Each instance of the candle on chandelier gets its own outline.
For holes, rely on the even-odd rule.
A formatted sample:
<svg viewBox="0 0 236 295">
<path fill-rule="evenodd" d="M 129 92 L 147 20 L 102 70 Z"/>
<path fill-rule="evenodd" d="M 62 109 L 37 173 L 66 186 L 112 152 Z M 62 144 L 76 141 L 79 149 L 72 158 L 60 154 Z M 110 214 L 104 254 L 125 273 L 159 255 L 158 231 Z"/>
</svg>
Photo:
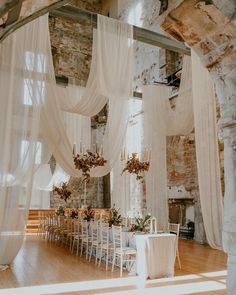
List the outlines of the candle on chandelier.
<svg viewBox="0 0 236 295">
<path fill-rule="evenodd" d="M 73 157 L 74 156 L 76 155 L 76 144 L 74 142 L 72 150 Z"/>
<path fill-rule="evenodd" d="M 144 152 L 144 158 L 143 156 L 144 159 L 142 160 L 146 161 L 147 159 L 147 149 L 145 147 Z"/>
<path fill-rule="evenodd" d="M 150 161 L 151 157 L 151 150 L 149 150 L 148 155 L 148 161 Z"/>
<path fill-rule="evenodd" d="M 80 141 L 80 155 L 82 152 L 82 141 Z"/>
<path fill-rule="evenodd" d="M 125 159 L 125 148 L 122 148 L 121 153 L 121 161 L 124 161 Z"/>
</svg>

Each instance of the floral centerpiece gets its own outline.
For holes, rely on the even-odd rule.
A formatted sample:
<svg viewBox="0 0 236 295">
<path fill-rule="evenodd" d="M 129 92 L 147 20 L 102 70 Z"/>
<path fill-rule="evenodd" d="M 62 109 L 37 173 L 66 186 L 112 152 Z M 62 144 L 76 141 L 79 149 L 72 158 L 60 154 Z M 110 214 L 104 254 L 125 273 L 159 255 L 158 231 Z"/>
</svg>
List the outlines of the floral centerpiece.
<svg viewBox="0 0 236 295">
<path fill-rule="evenodd" d="M 65 216 L 65 210 L 63 206 L 58 206 L 60 207 L 56 210 L 56 214 L 59 216 Z"/>
<path fill-rule="evenodd" d="M 113 225 L 120 225 L 122 221 L 121 214 L 119 214 L 119 209 L 116 209 L 114 204 L 112 208 L 111 208 L 108 222 L 110 227 Z"/>
<path fill-rule="evenodd" d="M 90 221 L 94 219 L 95 213 L 95 211 L 90 207 L 92 206 L 88 206 L 87 209 L 84 210 L 82 214 L 84 220 Z"/>
<path fill-rule="evenodd" d="M 139 217 L 135 218 L 135 224 L 131 225 L 131 227 L 130 231 L 136 231 L 145 232 L 149 231 L 151 218 L 151 214 L 148 214 L 143 217 Z"/>
<path fill-rule="evenodd" d="M 78 218 L 78 211 L 74 209 L 72 209 L 70 213 L 70 217 L 73 218 L 71 219 Z"/>
</svg>

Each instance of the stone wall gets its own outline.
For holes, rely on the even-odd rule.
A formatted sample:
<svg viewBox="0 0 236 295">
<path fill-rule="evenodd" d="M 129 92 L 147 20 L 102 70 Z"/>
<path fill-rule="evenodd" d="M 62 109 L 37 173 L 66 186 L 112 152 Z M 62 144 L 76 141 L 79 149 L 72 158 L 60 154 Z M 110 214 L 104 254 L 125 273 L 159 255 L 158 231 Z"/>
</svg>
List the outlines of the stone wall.
<svg viewBox="0 0 236 295">
<path fill-rule="evenodd" d="M 75 82 L 81 85 L 86 85 L 90 67 L 92 52 L 92 32 L 93 28 L 90 21 L 85 21 L 81 24 L 70 21 L 52 17 L 51 16 L 49 21 L 51 42 L 54 66 L 56 76 L 65 76 L 70 78 L 70 82 Z M 100 12 L 101 8 L 101 2 L 98 0 L 85 1 L 81 0 L 79 1 L 74 1 L 70 4 L 77 6 L 82 9 L 85 9 L 96 12 Z"/>
</svg>

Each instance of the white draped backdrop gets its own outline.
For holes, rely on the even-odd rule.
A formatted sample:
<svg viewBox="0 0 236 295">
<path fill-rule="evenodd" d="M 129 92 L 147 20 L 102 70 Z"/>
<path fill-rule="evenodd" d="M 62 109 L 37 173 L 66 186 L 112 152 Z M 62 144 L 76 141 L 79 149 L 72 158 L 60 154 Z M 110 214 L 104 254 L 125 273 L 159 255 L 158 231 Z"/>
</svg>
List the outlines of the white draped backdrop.
<svg viewBox="0 0 236 295">
<path fill-rule="evenodd" d="M 167 93 L 167 88 L 164 86 L 147 86 L 143 87 L 144 112 L 144 139 L 145 145 L 149 146 L 152 150 L 152 156 L 150 172 L 146 174 L 147 198 L 147 205 L 148 209 L 153 215 L 157 217 L 159 228 L 166 228 L 168 221 L 168 213 L 166 151 L 166 136 L 181 135 L 186 135 L 195 127 L 196 148 L 198 175 L 200 198 L 203 217 L 208 242 L 212 248 L 222 249 L 222 196 L 220 174 L 218 146 L 216 124 L 216 116 L 215 95 L 212 81 L 208 72 L 204 68 L 196 54 L 192 54 L 192 71 L 191 68 L 191 59 L 188 57 L 184 57 L 183 68 L 179 92 L 175 109 L 171 109 Z"/>
<path fill-rule="evenodd" d="M 115 173 L 119 173 L 120 167 L 116 165 L 125 139 L 129 116 L 128 101 L 132 94 L 133 66 L 133 31 L 132 26 L 98 15 L 98 25 L 94 35 L 92 62 L 88 82 L 86 88 L 72 87 L 63 88 L 56 85 L 52 60 L 48 24 L 48 14 L 26 25 L 12 34 L 0 44 L 0 84 L 1 94 L 0 159 L 0 264 L 8 264 L 14 259 L 22 243 L 27 216 L 31 198 L 32 189 L 51 190 L 53 183 L 65 180 L 70 176 L 80 177 L 82 173 L 74 168 L 72 153 L 72 147 L 75 143 L 78 152 L 82 144 L 83 149 L 91 148 L 91 138 L 90 117 L 96 114 L 108 103 L 109 108 L 107 124 L 103 140 L 99 144 L 104 156 L 108 163 L 103 167 L 92 169 L 91 176 L 100 177 L 107 174 L 114 168 Z M 170 106 L 167 96 L 167 88 L 163 86 L 145 86 L 143 90 L 144 104 L 144 145 L 152 150 L 152 155 L 150 171 L 146 175 L 148 211 L 157 217 L 159 227 L 166 228 L 168 220 L 168 209 L 166 187 L 166 136 L 171 135 L 187 134 L 193 127 L 193 117 L 191 91 L 191 65 L 190 58 L 185 57 L 184 61 L 182 79 L 176 106 L 174 111 Z M 218 162 L 215 124 L 213 111 L 214 103 L 209 99 L 207 123 L 198 115 L 206 100 L 196 98 L 204 94 L 199 89 L 207 86 L 202 80 L 200 85 L 193 82 L 194 109 L 196 130 L 199 183 L 204 222 L 209 243 L 215 247 L 220 247 L 221 213 L 221 198 L 218 172 L 210 173 L 212 168 L 219 169 Z M 121 198 L 122 209 L 127 210 L 130 199 L 125 199 L 128 179 L 125 175 L 121 187 L 116 186 L 116 194 L 119 189 L 120 196 L 116 195 L 116 200 Z M 58 165 L 54 174 L 51 177 L 48 161 L 52 153 L 55 157 Z M 198 79 L 198 75 L 203 75 L 200 67 L 194 74 L 194 81 Z M 207 140 L 206 132 L 213 132 L 214 136 L 213 140 Z M 209 172 L 209 183 L 206 179 L 203 169 Z M 213 91 L 209 87 L 208 96 L 213 97 Z M 218 218 L 217 230 L 213 221 Z M 206 144 L 205 148 L 201 147 L 202 140 Z M 213 188 L 217 182 L 217 190 Z"/>
<path fill-rule="evenodd" d="M 0 175 L 1 188 L 0 209 L 0 264 L 9 264 L 17 253 L 22 243 L 33 184 L 33 176 L 39 165 L 47 163 L 50 154 L 53 153 L 59 166 L 69 175 L 78 177 L 83 174 L 74 168 L 72 153 L 72 144 L 81 142 L 89 146 L 90 138 L 84 139 L 90 132 L 88 121 L 89 117 L 97 113 L 108 101 L 109 105 L 109 114 L 103 144 L 104 157 L 109 161 L 106 167 L 95 169 L 91 172 L 91 176 L 102 176 L 108 173 L 114 165 L 115 161 L 119 156 L 125 135 L 128 122 L 128 100 L 132 93 L 133 47 L 132 38 L 133 34 L 132 26 L 101 16 L 98 17 L 98 26 L 93 49 L 93 60 L 87 87 L 84 91 L 85 95 L 78 95 L 71 89 L 62 89 L 56 85 L 51 53 L 48 25 L 48 15 L 45 15 L 21 28 L 6 39 L 1 45 L 0 60 L 1 74 L 0 81 L 2 106 L 1 110 L 2 120 L 0 135 L 1 168 Z M 74 135 L 70 129 L 74 123 L 72 116 L 61 113 L 68 109 L 61 103 L 67 101 L 69 95 L 75 95 L 75 104 L 72 98 L 68 100 L 71 104 L 70 111 L 88 117 L 84 119 L 77 114 L 76 120 L 81 120 L 85 126 L 82 133 Z M 46 152 L 42 155 L 37 154 L 40 145 L 46 143 L 51 153 Z M 34 183 L 37 187 L 37 179 Z M 47 188 L 51 183 L 46 184 Z"/>
</svg>

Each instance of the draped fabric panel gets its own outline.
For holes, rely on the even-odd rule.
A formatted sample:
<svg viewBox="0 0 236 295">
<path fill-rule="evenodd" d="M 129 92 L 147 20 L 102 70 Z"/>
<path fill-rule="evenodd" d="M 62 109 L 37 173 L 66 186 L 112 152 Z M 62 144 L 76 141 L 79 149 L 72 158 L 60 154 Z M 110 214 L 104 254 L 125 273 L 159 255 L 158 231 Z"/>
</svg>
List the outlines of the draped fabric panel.
<svg viewBox="0 0 236 295">
<path fill-rule="evenodd" d="M 167 179 L 166 152 L 166 136 L 182 135 L 190 132 L 193 128 L 193 117 L 191 87 L 191 59 L 184 55 L 181 83 L 178 96 L 176 99 L 176 105 L 174 109 L 171 108 L 168 96 L 168 90 L 166 86 L 160 85 L 157 86 L 153 85 L 145 86 L 143 87 L 144 121 L 144 145 L 151 149 L 152 154 L 149 172 L 146 173 L 147 206 L 147 208 L 157 219 L 159 229 L 166 229 L 168 220 Z"/>
<path fill-rule="evenodd" d="M 136 175 L 127 172 L 121 173 L 125 166 L 126 162 L 123 154 L 122 159 L 118 159 L 115 164 L 112 170 L 111 176 L 113 180 L 111 187 L 111 204 L 115 204 L 116 207 L 120 209 L 120 213 L 124 216 L 134 217 L 145 213 L 144 211 L 145 204 L 143 204 L 144 199 L 143 184 L 136 179 Z M 124 142 L 123 152 L 125 154 L 125 158 L 133 153 L 137 153 L 138 156 L 142 158 L 143 154 L 143 117 L 142 100 L 130 99 L 128 104 L 130 120 L 127 129 L 126 136 Z"/>
<path fill-rule="evenodd" d="M 168 222 L 167 199 L 166 142 L 166 136 L 183 135 L 187 134 L 193 129 L 193 108 L 194 110 L 194 119 L 197 161 L 200 198 L 204 224 L 206 232 L 207 240 L 211 247 L 218 249 L 222 249 L 222 197 L 220 177 L 219 157 L 216 124 L 216 117 L 215 96 L 213 84 L 208 72 L 201 64 L 199 59 L 193 51 L 192 56 L 192 78 L 191 73 L 190 58 L 184 60 L 182 78 L 176 105 L 174 110 L 171 109 L 167 97 L 167 90 L 165 86 L 145 86 L 143 91 L 144 97 L 144 114 L 145 130 L 144 134 L 145 142 L 152 150 L 152 156 L 150 170 L 146 175 L 147 193 L 147 202 L 148 208 L 157 219 L 159 228 L 165 228 Z M 192 87 L 192 93 L 189 91 Z"/>
<path fill-rule="evenodd" d="M 132 92 L 133 50 L 133 45 L 131 41 L 133 35 L 132 26 L 102 16 L 98 16 L 98 25 L 94 40 L 93 51 L 93 59 L 87 86 L 84 90 L 69 87 L 59 93 L 59 87 L 56 87 L 50 50 L 49 36 L 47 36 L 48 40 L 48 46 L 49 66 L 51 69 L 50 83 L 55 86 L 49 89 L 49 97 L 60 97 L 64 92 L 64 96 L 57 100 L 53 99 L 49 100 L 47 106 L 43 109 L 42 116 L 42 128 L 44 131 L 44 137 L 50 146 L 53 153 L 57 161 L 63 170 L 68 174 L 77 177 L 83 176 L 81 172 L 74 169 L 72 154 L 72 146 L 62 122 L 59 109 L 61 108 L 69 112 L 74 112 L 86 116 L 90 116 L 95 114 L 94 108 L 102 102 L 97 96 L 108 98 L 109 108 L 107 124 L 103 141 L 101 142 L 104 158 L 108 161 L 105 166 L 92 169 L 90 175 L 93 177 L 100 177 L 105 175 L 110 172 L 116 160 L 119 156 L 125 135 L 128 122 L 128 100 Z M 69 94 L 78 92 L 80 93 L 76 99 L 80 101 L 73 106 L 73 98 L 71 97 L 67 106 L 65 97 L 68 89 Z M 95 90 L 91 91 L 92 86 L 90 84 L 95 83 Z M 86 107 L 77 107 L 82 104 L 86 104 Z M 102 108 L 106 101 L 103 100 Z M 78 135 L 77 140 L 81 140 Z M 50 120 L 53 116 L 54 120 Z M 96 112 L 100 110 L 96 109 Z"/>
<path fill-rule="evenodd" d="M 0 176 L 1 191 L 0 204 L 0 264 L 9 264 L 17 253 L 22 243 L 33 183 L 33 173 L 38 170 L 35 168 L 43 162 L 37 160 L 43 156 L 38 153 L 39 147 L 44 141 L 54 155 L 60 167 L 69 175 L 78 177 L 82 176 L 81 172 L 74 168 L 72 153 L 72 143 L 75 138 L 73 134 L 67 134 L 66 129 L 67 119 L 63 120 L 61 104 L 56 83 L 52 60 L 48 26 L 48 15 L 45 15 L 21 28 L 4 40 L 0 47 L 0 70 L 1 104 L 0 151 L 1 155 Z M 128 112 L 127 103 L 132 91 L 132 76 L 133 48 L 130 40 L 133 34 L 131 26 L 112 20 L 103 17 L 99 17 L 97 48 L 97 57 L 91 70 L 99 80 L 93 89 L 86 89 L 85 93 L 92 92 L 101 97 L 106 96 L 106 102 L 109 98 L 109 111 L 108 122 L 103 142 L 104 157 L 109 161 L 105 167 L 95 169 L 91 172 L 91 176 L 102 176 L 108 173 L 120 153 L 128 121 Z M 78 113 L 91 116 L 96 101 L 88 95 L 86 99 L 88 103 L 86 112 L 81 109 Z M 103 100 L 96 112 L 105 105 L 105 100 Z M 83 134 L 77 136 L 82 140 Z M 120 59 L 120 49 L 123 57 Z M 95 83 L 92 78 L 89 83 Z M 112 70 L 107 68 L 112 66 Z"/>
<path fill-rule="evenodd" d="M 148 147 L 152 152 L 150 164 L 150 168 L 145 177 L 146 181 L 147 209 L 151 214 L 157 218 L 158 226 L 159 229 L 163 229 L 167 226 L 168 220 L 167 186 L 166 157 L 166 130 L 167 126 L 166 117 L 166 106 L 165 99 L 167 96 L 167 87 L 162 85 L 158 86 L 150 85 L 143 87 L 143 92 L 144 124 L 144 145 Z"/>
<path fill-rule="evenodd" d="M 215 93 L 213 82 L 208 72 L 201 63 L 199 58 L 194 51 L 192 51 L 193 77 L 193 92 L 194 114 L 195 127 L 196 149 L 197 160 L 198 178 L 200 195 L 200 199 L 205 230 L 208 243 L 212 248 L 221 249 L 222 247 L 222 212 L 223 208 L 222 203 L 222 193 L 220 175 L 218 140 L 216 125 L 216 116 Z"/>
<path fill-rule="evenodd" d="M 62 89 L 61 87 L 55 86 L 55 90 L 59 99 L 62 110 L 73 113 L 81 114 L 89 117 L 93 116 L 99 113 L 108 101 L 108 97 L 101 94 L 101 88 L 99 83 L 99 79 L 98 56 L 99 50 L 97 42 L 97 30 L 94 30 L 93 37 L 92 56 L 92 60 L 88 79 L 85 89 L 84 87 L 72 86 Z M 101 16 L 97 16 L 100 18 L 105 19 Z M 104 38 L 104 36 L 101 37 Z"/>
<path fill-rule="evenodd" d="M 0 115 L 1 119 L 0 130 L 0 237 L 0 264 L 9 264 L 17 254 L 22 243 L 24 236 L 25 225 L 27 220 L 33 182 L 33 174 L 36 167 L 41 160 L 41 154 L 38 152 L 41 141 L 39 129 L 40 127 L 40 114 L 44 101 L 45 94 L 44 89 L 45 81 L 44 77 L 47 70 L 46 62 L 44 33 L 47 28 L 43 19 L 38 19 L 20 29 L 9 36 L 0 45 L 0 84 L 1 94 L 0 98 L 1 102 Z"/>
</svg>

